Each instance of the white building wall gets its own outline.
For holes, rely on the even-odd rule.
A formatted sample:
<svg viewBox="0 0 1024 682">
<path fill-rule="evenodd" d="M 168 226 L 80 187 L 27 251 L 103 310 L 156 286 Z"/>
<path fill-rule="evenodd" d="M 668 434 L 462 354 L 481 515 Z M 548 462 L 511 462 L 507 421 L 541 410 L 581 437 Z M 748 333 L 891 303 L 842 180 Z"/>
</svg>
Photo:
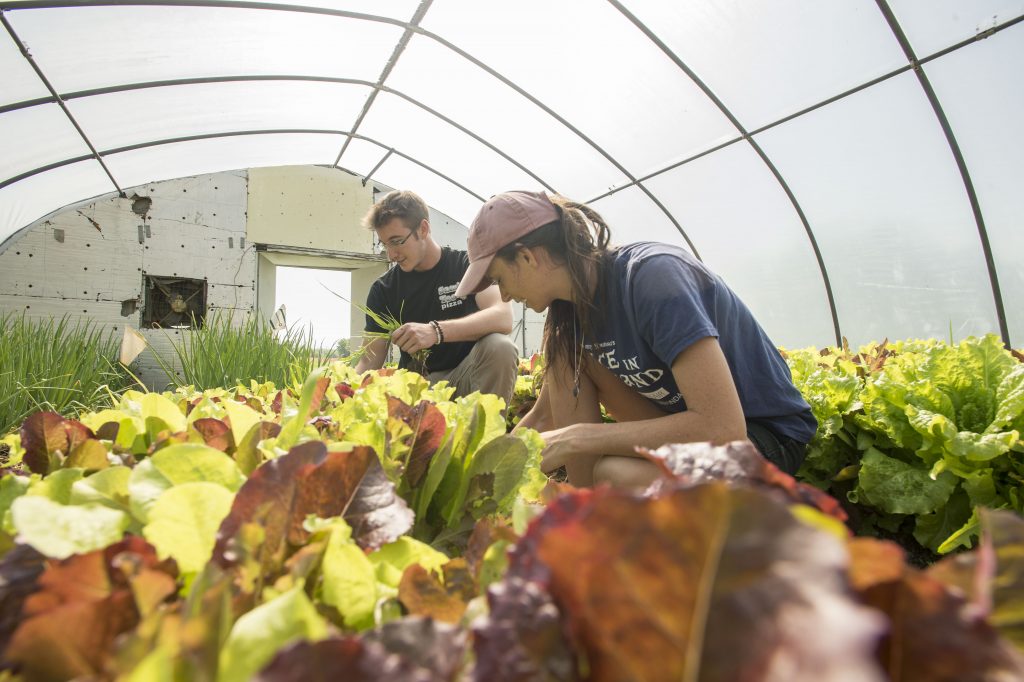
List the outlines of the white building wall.
<svg viewBox="0 0 1024 682">
<path fill-rule="evenodd" d="M 207 311 L 224 310 L 247 316 L 253 308 L 256 276 L 254 246 L 246 242 L 246 173 L 241 171 L 167 181 L 125 190 L 127 198 L 111 195 L 54 214 L 36 223 L 0 255 L 0 310 L 25 312 L 28 316 L 86 318 L 106 326 L 119 337 L 126 324 L 140 330 L 165 360 L 176 366 L 171 342 L 185 332 L 171 329 L 142 329 L 143 275 L 176 276 L 207 280 Z M 132 368 L 149 387 L 162 389 L 168 380 L 155 357 L 147 350 Z M 147 197 L 152 201 L 143 214 L 136 197 Z"/>
</svg>

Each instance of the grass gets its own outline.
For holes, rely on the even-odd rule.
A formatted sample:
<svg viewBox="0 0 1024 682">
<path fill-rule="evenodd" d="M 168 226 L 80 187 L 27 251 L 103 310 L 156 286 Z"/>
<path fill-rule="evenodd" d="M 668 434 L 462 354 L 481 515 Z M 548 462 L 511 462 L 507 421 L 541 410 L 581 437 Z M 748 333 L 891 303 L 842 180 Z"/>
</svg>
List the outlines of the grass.
<svg viewBox="0 0 1024 682">
<path fill-rule="evenodd" d="M 38 319 L 8 312 L 0 315 L 0 400 L 0 436 L 21 425 L 27 416 L 37 411 L 49 410 L 68 416 L 110 404 L 110 394 L 120 392 L 134 383 L 131 376 L 117 361 L 119 341 L 114 332 L 88 320 L 72 321 L 66 316 L 60 318 Z"/>
<path fill-rule="evenodd" d="M 155 356 L 172 383 L 179 386 L 193 386 L 198 390 L 234 386 L 240 383 L 246 385 L 253 379 L 259 383 L 270 381 L 279 387 L 288 385 L 294 379 L 304 379 L 309 372 L 330 360 L 333 349 L 321 349 L 313 337 L 312 331 L 294 327 L 276 333 L 271 324 L 259 314 L 249 315 L 239 324 L 235 324 L 233 316 L 218 311 L 207 317 L 201 328 L 182 332 L 179 342 L 174 343 L 174 350 L 180 365 L 180 375 L 171 368 L 169 362 L 154 351 Z"/>
</svg>

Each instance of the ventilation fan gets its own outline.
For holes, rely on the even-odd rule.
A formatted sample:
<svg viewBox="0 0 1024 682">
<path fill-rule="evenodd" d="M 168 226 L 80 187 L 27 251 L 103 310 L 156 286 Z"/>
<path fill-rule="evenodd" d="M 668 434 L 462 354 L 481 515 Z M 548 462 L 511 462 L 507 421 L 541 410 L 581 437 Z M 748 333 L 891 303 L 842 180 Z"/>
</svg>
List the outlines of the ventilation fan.
<svg viewBox="0 0 1024 682">
<path fill-rule="evenodd" d="M 147 303 L 144 324 L 150 327 L 191 328 L 201 326 L 206 310 L 206 280 L 147 276 Z"/>
</svg>

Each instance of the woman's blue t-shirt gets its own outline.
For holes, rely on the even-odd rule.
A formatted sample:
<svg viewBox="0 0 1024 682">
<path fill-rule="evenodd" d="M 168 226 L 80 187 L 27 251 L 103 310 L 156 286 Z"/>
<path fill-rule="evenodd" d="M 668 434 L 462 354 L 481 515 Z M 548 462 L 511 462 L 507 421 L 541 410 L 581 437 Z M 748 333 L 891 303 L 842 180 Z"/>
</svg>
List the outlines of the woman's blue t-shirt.
<svg viewBox="0 0 1024 682">
<path fill-rule="evenodd" d="M 671 364 L 678 355 L 696 341 L 706 337 L 716 337 L 728 363 L 746 419 L 758 421 L 778 434 L 806 443 L 812 438 L 818 425 L 808 405 L 793 384 L 791 374 L 782 356 L 746 306 L 722 280 L 682 248 L 660 243 L 638 242 L 614 250 L 606 275 L 605 298 L 599 303 L 606 316 L 583 342 L 586 350 L 630 387 L 668 413 L 686 411 L 685 402 L 671 372 Z"/>
</svg>

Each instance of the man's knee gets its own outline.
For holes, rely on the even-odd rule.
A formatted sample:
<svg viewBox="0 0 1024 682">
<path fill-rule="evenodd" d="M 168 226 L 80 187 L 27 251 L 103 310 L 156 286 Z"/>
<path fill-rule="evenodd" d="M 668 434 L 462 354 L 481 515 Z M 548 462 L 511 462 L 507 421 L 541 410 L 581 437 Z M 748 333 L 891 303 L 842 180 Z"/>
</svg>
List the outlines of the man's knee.
<svg viewBox="0 0 1024 682">
<path fill-rule="evenodd" d="M 481 338 L 475 342 L 475 346 L 482 359 L 489 362 L 501 362 L 513 365 L 518 365 L 519 354 L 516 346 L 508 335 L 496 333 L 491 333 Z"/>
<path fill-rule="evenodd" d="M 472 363 L 473 367 L 470 373 L 472 389 L 501 396 L 507 403 L 511 398 L 514 388 L 519 356 L 515 345 L 507 335 L 492 333 L 481 338 L 475 344 Z"/>
</svg>

